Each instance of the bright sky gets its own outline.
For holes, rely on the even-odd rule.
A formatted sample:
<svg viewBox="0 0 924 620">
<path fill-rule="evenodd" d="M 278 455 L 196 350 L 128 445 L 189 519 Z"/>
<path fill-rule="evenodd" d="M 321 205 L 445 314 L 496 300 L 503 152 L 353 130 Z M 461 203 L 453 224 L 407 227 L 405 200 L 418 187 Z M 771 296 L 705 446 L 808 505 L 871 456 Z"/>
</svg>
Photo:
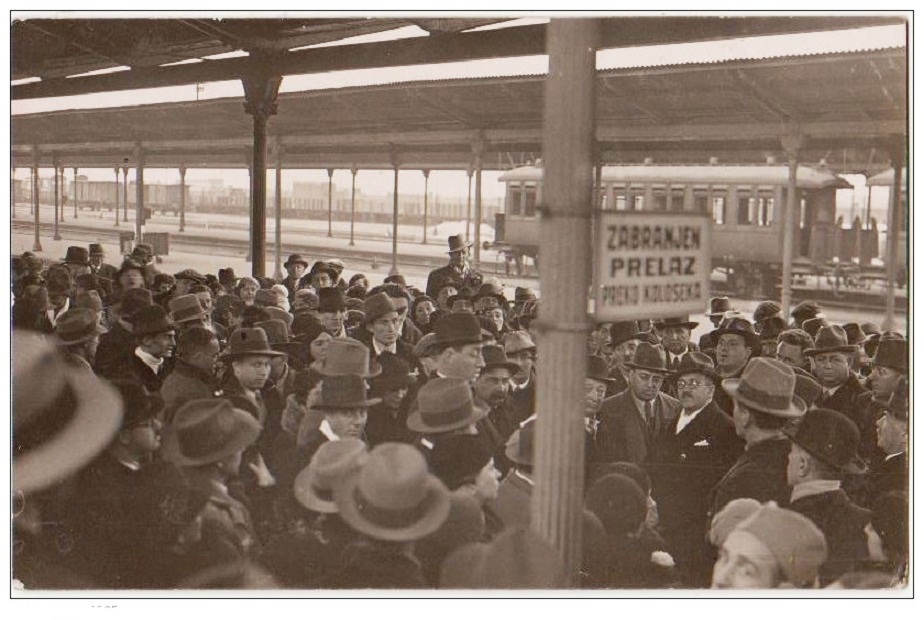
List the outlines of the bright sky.
<svg viewBox="0 0 924 620">
<path fill-rule="evenodd" d="M 727 41 L 601 50 L 597 54 L 597 69 L 621 68 L 719 61 L 736 58 L 756 58 L 905 46 L 905 29 L 899 25 L 846 31 L 734 39 Z M 454 79 L 547 73 L 546 56 L 527 57 L 369 70 L 342 71 L 285 77 L 279 92 L 288 92 L 437 79 Z M 10 102 L 12 115 L 58 110 L 98 108 L 196 100 L 197 85 Z M 431 174 L 429 186 L 431 192 L 464 197 L 467 191 L 467 176 L 461 172 L 438 171 Z M 385 194 L 392 190 L 393 173 L 385 171 L 361 171 L 357 178 L 357 186 L 366 193 Z M 424 36 L 426 32 L 414 25 L 396 30 L 324 44 L 326 46 Z M 200 99 L 244 96 L 239 81 L 205 83 L 198 94 Z M 230 184 L 243 187 L 247 185 L 246 171 L 189 170 L 188 180 L 222 177 Z M 417 171 L 403 171 L 399 178 L 399 192 L 423 193 L 423 176 Z M 284 187 L 296 180 L 327 182 L 326 171 L 285 172 Z M 173 170 L 151 170 L 144 175 L 147 182 L 178 183 L 178 173 Z M 503 186 L 496 182 L 497 173 L 484 173 L 483 197 L 503 196 Z M 110 180 L 113 175 L 109 170 L 86 170 L 93 180 Z M 334 177 L 334 185 L 349 186 L 349 171 L 338 171 Z M 512 25 L 548 22 L 546 18 L 530 17 L 516 20 Z M 18 171 L 18 178 L 24 178 L 25 171 Z"/>
</svg>

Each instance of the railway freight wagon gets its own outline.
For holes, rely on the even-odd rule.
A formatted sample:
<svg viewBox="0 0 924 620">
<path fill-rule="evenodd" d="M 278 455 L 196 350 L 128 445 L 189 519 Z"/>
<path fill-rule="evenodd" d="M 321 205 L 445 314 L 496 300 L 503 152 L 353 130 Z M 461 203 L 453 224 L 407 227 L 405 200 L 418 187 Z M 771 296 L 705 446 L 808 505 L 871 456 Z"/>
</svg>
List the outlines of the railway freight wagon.
<svg viewBox="0 0 924 620">
<path fill-rule="evenodd" d="M 782 272 L 781 260 L 783 239 L 781 219 L 788 192 L 788 167 L 768 164 L 764 165 L 698 165 L 694 166 L 618 165 L 602 167 L 601 187 L 596 188 L 597 207 L 605 210 L 678 212 L 710 214 L 712 221 L 712 266 L 727 271 L 729 286 L 737 296 L 757 298 L 776 295 Z M 852 187 L 846 180 L 826 170 L 801 165 L 797 170 L 798 212 L 793 258 L 798 262 L 822 265 L 838 254 L 835 212 L 837 190 Z M 496 216 L 494 248 L 519 257 L 526 256 L 539 259 L 539 207 L 542 202 L 542 166 L 523 166 L 503 173 L 499 180 L 507 185 L 505 212 Z"/>
</svg>

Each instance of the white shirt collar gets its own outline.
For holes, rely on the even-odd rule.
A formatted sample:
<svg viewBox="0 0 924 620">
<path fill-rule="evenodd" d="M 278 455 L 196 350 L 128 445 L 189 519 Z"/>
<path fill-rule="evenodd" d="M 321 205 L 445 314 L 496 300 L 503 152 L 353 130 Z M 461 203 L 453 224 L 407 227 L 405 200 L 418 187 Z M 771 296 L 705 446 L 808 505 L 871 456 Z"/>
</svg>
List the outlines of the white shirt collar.
<svg viewBox="0 0 924 620">
<path fill-rule="evenodd" d="M 841 488 L 841 482 L 836 480 L 814 480 L 796 484 L 793 488 L 790 502 L 794 502 L 801 498 L 825 493 L 837 490 Z"/>
<path fill-rule="evenodd" d="M 676 434 L 678 434 L 688 425 L 693 421 L 696 417 L 708 404 L 708 402 L 704 406 L 688 414 L 685 410 L 682 410 L 678 418 L 676 428 Z"/>
<path fill-rule="evenodd" d="M 525 482 L 530 486 L 535 486 L 534 481 L 527 475 L 521 472 L 517 469 L 513 469 L 513 474 Z"/>
<path fill-rule="evenodd" d="M 135 348 L 135 355 L 156 374 L 159 372 L 164 362 L 164 358 L 158 358 L 145 351 L 139 346 Z"/>
<path fill-rule="evenodd" d="M 319 431 L 330 441 L 337 441 L 341 438 L 335 434 L 332 429 L 327 419 L 323 419 L 319 427 Z"/>
<path fill-rule="evenodd" d="M 386 347 L 373 338 L 372 340 L 374 351 L 377 357 L 383 352 L 388 352 L 397 355 L 397 347 L 395 342 L 390 345 Z"/>
<path fill-rule="evenodd" d="M 64 304 L 60 310 L 50 309 L 46 311 L 46 316 L 53 327 L 56 326 L 57 319 L 64 313 L 69 309 L 69 305 L 70 301 L 69 298 L 65 298 Z"/>
</svg>

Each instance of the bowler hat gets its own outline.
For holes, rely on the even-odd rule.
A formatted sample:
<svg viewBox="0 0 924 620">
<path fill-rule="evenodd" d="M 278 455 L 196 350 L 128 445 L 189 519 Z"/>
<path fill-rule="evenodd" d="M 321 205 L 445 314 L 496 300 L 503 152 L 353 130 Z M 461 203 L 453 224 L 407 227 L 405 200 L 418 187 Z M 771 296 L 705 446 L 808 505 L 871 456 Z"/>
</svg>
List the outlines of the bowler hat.
<svg viewBox="0 0 924 620">
<path fill-rule="evenodd" d="M 658 373 L 665 375 L 669 374 L 666 363 L 665 355 L 661 347 L 642 342 L 638 346 L 635 351 L 632 361 L 625 364 L 629 368 L 648 371 Z"/>
<path fill-rule="evenodd" d="M 434 332 L 436 336 L 435 344 L 443 347 L 453 345 L 478 344 L 482 343 L 481 325 L 477 317 L 469 313 L 450 313 L 437 321 L 434 327 Z"/>
<path fill-rule="evenodd" d="M 69 246 L 66 251 L 66 256 L 61 260 L 67 264 L 76 264 L 88 266 L 89 264 L 89 252 L 86 248 L 79 246 Z"/>
<path fill-rule="evenodd" d="M 748 361 L 740 378 L 730 378 L 722 381 L 722 387 L 733 399 L 742 403 L 749 408 L 780 418 L 801 418 L 807 409 L 803 400 L 794 394 L 796 381 L 793 369 L 784 363 L 777 360 L 758 356 Z"/>
<path fill-rule="evenodd" d="M 382 371 L 381 366 L 372 362 L 369 348 L 358 340 L 348 337 L 331 339 L 328 344 L 326 355 L 317 372 L 323 376 L 355 375 L 364 378 L 371 378 L 379 375 Z"/>
<path fill-rule="evenodd" d="M 661 330 L 670 327 L 683 327 L 691 330 L 698 326 L 699 322 L 690 321 L 688 316 L 682 317 L 669 317 L 655 322 L 656 329 Z"/>
<path fill-rule="evenodd" d="M 432 445 L 424 454 L 430 471 L 442 481 L 450 491 L 455 490 L 467 482 L 472 482 L 492 458 L 492 452 L 489 444 L 482 436 L 476 435 L 453 434 L 438 437 L 433 440 Z"/>
<path fill-rule="evenodd" d="M 871 364 L 892 368 L 904 373 L 908 373 L 908 341 L 901 339 L 896 339 L 888 338 L 886 339 L 880 339 L 879 345 L 873 358 Z"/>
<path fill-rule="evenodd" d="M 102 245 L 98 243 L 90 243 L 89 245 L 88 252 L 89 256 L 104 256 L 105 252 Z"/>
<path fill-rule="evenodd" d="M 817 317 L 813 317 L 806 320 L 801 324 L 801 329 L 807 333 L 814 339 L 822 328 L 831 325 L 824 316 L 819 316 Z"/>
<path fill-rule="evenodd" d="M 518 465 L 532 467 L 534 463 L 535 453 L 535 429 L 536 417 L 532 416 L 520 424 L 507 441 L 505 445 L 505 455 L 509 460 Z"/>
<path fill-rule="evenodd" d="M 166 311 L 160 305 L 151 305 L 141 308 L 131 316 L 132 334 L 136 336 L 143 336 L 152 335 L 170 332 L 174 332 L 175 328 L 174 324 L 169 318 Z"/>
<path fill-rule="evenodd" d="M 472 392 L 469 383 L 461 379 L 449 378 L 437 378 L 429 381 L 419 390 L 414 410 L 408 415 L 406 423 L 409 429 L 421 433 L 442 433 L 467 428 L 486 416 L 487 412 L 475 406 L 472 397 Z"/>
<path fill-rule="evenodd" d="M 766 300 L 760 302 L 755 309 L 753 315 L 753 320 L 755 324 L 759 324 L 764 320 L 776 316 L 780 316 L 782 309 L 779 303 L 771 300 Z"/>
<path fill-rule="evenodd" d="M 294 494 L 297 501 L 310 510 L 321 513 L 334 514 L 338 511 L 333 499 L 334 487 L 343 480 L 346 475 L 362 467 L 368 459 L 367 447 L 362 440 L 355 438 L 345 438 L 340 440 L 327 442 L 321 445 L 311 459 L 310 463 L 297 476 L 294 483 Z"/>
<path fill-rule="evenodd" d="M 609 374 L 609 369 L 606 361 L 601 357 L 592 355 L 588 356 L 587 369 L 587 378 L 608 384 L 614 381 Z"/>
<path fill-rule="evenodd" d="M 809 518 L 795 511 L 780 508 L 776 503 L 771 501 L 765 504 L 737 526 L 736 530 L 751 534 L 763 543 L 770 552 L 783 575 L 784 581 L 798 588 L 811 587 L 816 580 L 819 568 L 826 561 L 828 553 L 824 534 Z"/>
<path fill-rule="evenodd" d="M 651 336 L 650 332 L 641 330 L 637 321 L 631 320 L 627 321 L 618 321 L 611 324 L 610 329 L 610 335 L 611 345 L 615 347 L 627 341 L 632 340 L 649 341 Z"/>
<path fill-rule="evenodd" d="M 439 584 L 442 589 L 555 589 L 566 587 L 565 572 L 559 552 L 536 533 L 527 529 L 509 528 L 499 534 L 489 543 L 473 543 L 458 548 L 443 561 Z"/>
<path fill-rule="evenodd" d="M 523 351 L 536 351 L 537 347 L 528 332 L 520 330 L 509 332 L 504 339 L 504 348 L 508 356 Z"/>
<path fill-rule="evenodd" d="M 99 325 L 96 313 L 90 309 L 74 307 L 68 310 L 58 318 L 54 330 L 55 334 L 60 342 L 65 345 L 75 344 L 89 340 L 100 333 Z"/>
<path fill-rule="evenodd" d="M 482 372 L 495 368 L 503 368 L 512 373 L 516 373 L 520 368 L 518 364 L 510 361 L 507 357 L 503 347 L 498 345 L 487 345 L 482 348 L 482 355 L 485 364 Z"/>
<path fill-rule="evenodd" d="M 315 409 L 323 411 L 362 408 L 367 408 L 381 402 L 381 398 L 368 398 L 366 383 L 363 377 L 356 375 L 337 375 L 335 376 L 326 376 L 322 379 L 319 400 L 312 405 Z"/>
<path fill-rule="evenodd" d="M 388 442 L 375 447 L 363 467 L 346 475 L 343 481 L 335 487 L 334 498 L 342 519 L 355 530 L 380 541 L 405 542 L 418 540 L 438 530 L 448 517 L 450 506 L 450 495 L 443 483 L 436 477 L 428 473 L 426 461 L 421 453 L 411 445 Z"/>
<path fill-rule="evenodd" d="M 233 359 L 253 355 L 274 357 L 286 355 L 271 349 L 266 332 L 261 328 L 256 327 L 252 328 L 240 328 L 231 333 L 228 339 L 228 347 L 225 352 L 226 357 Z"/>
<path fill-rule="evenodd" d="M 712 297 L 709 302 L 709 310 L 706 316 L 711 318 L 717 316 L 723 315 L 725 312 L 733 309 L 730 301 L 728 297 Z"/>
<path fill-rule="evenodd" d="M 170 311 L 170 317 L 173 322 L 178 324 L 203 319 L 207 317 L 207 311 L 203 308 L 197 295 L 193 294 L 186 294 L 170 299 L 168 303 Z"/>
<path fill-rule="evenodd" d="M 207 398 L 188 401 L 176 411 L 172 423 L 165 430 L 161 452 L 165 460 L 180 466 L 199 466 L 217 462 L 245 449 L 257 439 L 262 429 L 258 421 L 246 411 L 235 408 L 228 399 Z"/>
<path fill-rule="evenodd" d="M 92 374 L 68 366 L 52 345 L 35 332 L 17 329 L 12 331 L 12 490 L 27 493 L 56 485 L 78 471 L 106 448 L 119 429 L 122 417 L 122 403 L 115 389 Z"/>
<path fill-rule="evenodd" d="M 784 429 L 784 433 L 795 443 L 817 458 L 829 465 L 850 474 L 865 474 L 866 466 L 857 453 L 860 440 L 859 430 L 854 422 L 838 411 L 822 408 L 808 410 L 796 429 Z"/>
<path fill-rule="evenodd" d="M 309 268 L 309 261 L 300 254 L 296 254 L 289 255 L 289 256 L 284 264 L 284 267 L 288 267 L 295 264 L 302 264 L 305 268 Z"/>
<path fill-rule="evenodd" d="M 689 374 L 695 373 L 702 374 L 716 380 L 719 378 L 713 360 L 706 354 L 695 351 L 689 351 L 682 356 L 677 366 L 674 370 L 673 375 L 676 378 Z"/>
<path fill-rule="evenodd" d="M 328 287 L 318 290 L 318 300 L 317 312 L 329 312 L 331 313 L 345 310 L 346 306 L 344 296 L 341 290 L 335 287 Z"/>
<path fill-rule="evenodd" d="M 840 325 L 826 325 L 820 329 L 815 337 L 814 347 L 805 349 L 804 355 L 809 356 L 814 356 L 822 354 L 839 352 L 846 353 L 854 353 L 858 351 L 858 346 L 849 344 L 846 332 Z"/>
<path fill-rule="evenodd" d="M 391 298 L 384 292 L 379 292 L 365 298 L 363 302 L 363 310 L 365 323 L 370 324 L 380 317 L 390 313 L 397 313 L 397 309 Z"/>
<path fill-rule="evenodd" d="M 760 346 L 760 335 L 756 332 L 752 323 L 745 318 L 736 316 L 731 318 L 725 318 L 718 328 L 709 333 L 714 343 L 718 342 L 718 337 L 724 334 L 736 334 L 745 338 L 746 345 L 754 350 Z"/>
<path fill-rule="evenodd" d="M 453 235 L 448 237 L 448 245 L 449 249 L 447 253 L 452 253 L 465 250 L 474 244 L 471 242 L 465 242 L 462 235 Z"/>
<path fill-rule="evenodd" d="M 371 393 L 377 395 L 390 391 L 408 388 L 416 384 L 416 376 L 410 372 L 410 366 L 401 358 L 389 352 L 383 352 L 379 357 L 378 361 L 381 367 L 381 373 L 370 381 Z"/>
</svg>

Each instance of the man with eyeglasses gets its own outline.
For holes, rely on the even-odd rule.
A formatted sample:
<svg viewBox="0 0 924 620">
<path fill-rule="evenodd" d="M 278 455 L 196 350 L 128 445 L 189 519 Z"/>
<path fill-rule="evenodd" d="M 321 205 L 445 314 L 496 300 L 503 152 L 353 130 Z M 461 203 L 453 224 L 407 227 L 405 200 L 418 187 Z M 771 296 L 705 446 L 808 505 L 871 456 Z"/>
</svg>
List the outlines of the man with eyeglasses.
<svg viewBox="0 0 924 620">
<path fill-rule="evenodd" d="M 677 416 L 681 407 L 679 401 L 661 392 L 663 382 L 668 373 L 664 352 L 661 348 L 642 342 L 636 349 L 632 362 L 625 365 L 630 369 L 627 379 L 629 387 L 616 395 L 605 400 L 601 409 L 599 426 L 597 430 L 597 457 L 600 462 L 611 462 L 628 461 L 640 465 L 655 458 L 661 433 Z"/>
<path fill-rule="evenodd" d="M 712 359 L 703 353 L 691 352 L 683 356 L 673 375 L 682 407 L 678 416 L 665 426 L 659 440 L 658 460 L 647 466 L 652 479 L 653 495 L 658 504 L 661 530 L 680 571 L 686 578 L 685 584 L 707 588 L 714 560 L 702 534 L 707 528 L 708 492 L 723 476 L 743 451 L 743 443 L 736 434 L 733 421 L 714 403 L 717 375 Z"/>
</svg>

